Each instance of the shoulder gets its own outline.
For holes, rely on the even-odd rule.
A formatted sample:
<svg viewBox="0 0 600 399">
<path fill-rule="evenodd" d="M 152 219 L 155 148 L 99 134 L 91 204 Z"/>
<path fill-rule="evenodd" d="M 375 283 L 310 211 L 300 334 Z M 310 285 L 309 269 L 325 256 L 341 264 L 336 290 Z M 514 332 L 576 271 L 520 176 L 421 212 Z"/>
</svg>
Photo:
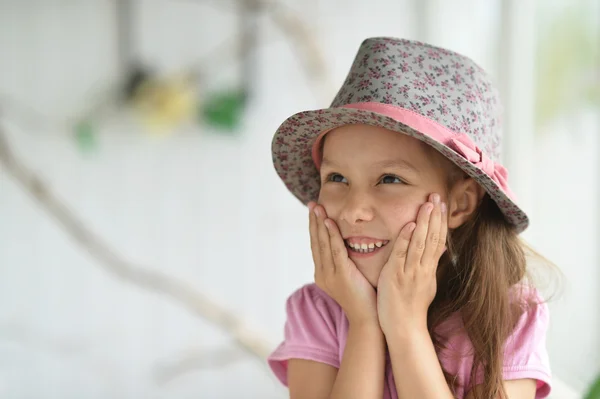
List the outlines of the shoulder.
<svg viewBox="0 0 600 399">
<path fill-rule="evenodd" d="M 552 374 L 546 342 L 550 318 L 550 311 L 547 303 L 537 288 L 526 285 L 513 286 L 515 304 L 519 305 L 521 313 L 510 335 L 505 342 L 502 373 L 504 381 L 518 381 L 531 380 L 535 382 L 536 398 L 546 398 L 550 393 L 552 385 Z"/>
<path fill-rule="evenodd" d="M 549 377 L 549 361 L 546 349 L 546 337 L 550 319 L 550 313 L 548 305 L 538 290 L 532 287 L 526 286 L 515 287 L 515 297 L 521 310 L 521 313 L 511 334 L 508 338 L 505 347 L 505 368 L 515 370 L 526 366 L 531 368 L 535 365 L 542 371 L 546 372 Z"/>
<path fill-rule="evenodd" d="M 288 298 L 286 302 L 286 331 L 291 332 L 292 329 L 300 329 L 304 331 L 308 329 L 319 339 L 324 335 L 331 336 L 338 336 L 340 325 L 344 322 L 345 318 L 343 311 L 336 301 L 315 284 L 311 283 L 303 286 L 292 293 Z"/>
<path fill-rule="evenodd" d="M 511 333 L 506 340 L 504 357 L 506 361 L 514 361 L 521 351 L 526 351 L 531 349 L 540 348 L 545 345 L 547 329 L 549 325 L 550 315 L 549 309 L 547 304 L 540 293 L 535 287 L 524 286 L 515 286 L 511 291 L 511 296 L 512 302 L 519 311 L 518 316 Z M 443 322 L 440 326 L 440 331 L 454 347 L 461 347 L 470 346 L 470 340 L 464 328 L 461 317 L 455 313 L 451 318 Z"/>
<path fill-rule="evenodd" d="M 514 286 L 510 293 L 513 302 L 518 308 L 520 313 L 512 331 L 505 342 L 503 355 L 502 376 L 505 381 L 512 380 L 532 379 L 537 382 L 537 398 L 544 398 L 549 394 L 551 387 L 551 372 L 549 358 L 546 346 L 546 336 L 549 324 L 550 316 L 549 308 L 539 291 L 533 287 L 524 285 Z M 442 324 L 443 346 L 440 353 L 440 359 L 445 369 L 457 377 L 457 382 L 462 389 L 471 385 L 470 376 L 473 365 L 473 346 L 460 317 L 456 315 Z M 478 374 L 473 386 L 481 383 L 482 374 Z"/>
<path fill-rule="evenodd" d="M 340 361 L 340 342 L 344 337 L 341 326 L 345 317 L 340 306 L 319 287 L 313 283 L 304 285 L 293 292 L 286 301 L 286 320 L 284 330 L 284 339 L 270 355 L 268 359 L 269 366 L 281 382 L 287 385 L 287 365 L 289 359 L 305 359 L 327 364 L 339 369 Z"/>
<path fill-rule="evenodd" d="M 289 314 L 290 311 L 313 311 L 318 308 L 322 313 L 324 311 L 333 315 L 341 314 L 342 310 L 341 307 L 326 293 L 314 283 L 310 283 L 302 286 L 294 291 L 288 298 L 286 302 L 286 310 Z"/>
</svg>

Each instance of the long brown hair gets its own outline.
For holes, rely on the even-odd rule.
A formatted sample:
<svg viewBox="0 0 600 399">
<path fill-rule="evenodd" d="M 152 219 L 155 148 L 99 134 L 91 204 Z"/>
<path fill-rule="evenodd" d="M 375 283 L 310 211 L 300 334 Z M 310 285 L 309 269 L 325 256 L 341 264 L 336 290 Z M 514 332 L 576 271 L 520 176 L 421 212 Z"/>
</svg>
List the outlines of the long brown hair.
<svg viewBox="0 0 600 399">
<path fill-rule="evenodd" d="M 512 225 L 507 222 L 497 205 L 489 196 L 485 193 L 478 208 L 469 220 L 448 234 L 447 250 L 439 261 L 438 290 L 435 298 L 429 309 L 428 318 L 429 331 L 438 350 L 443 346 L 439 343 L 444 338 L 436 335 L 436 329 L 441 323 L 457 313 L 461 316 L 465 331 L 471 342 L 473 350 L 473 367 L 471 371 L 470 386 L 464 387 L 466 393 L 473 388 L 479 371 L 483 373 L 483 384 L 474 392 L 475 398 L 507 398 L 502 383 L 502 369 L 504 354 L 504 345 L 527 306 L 537 306 L 530 298 L 515 296 L 514 288 L 519 283 L 533 284 L 527 266 L 527 253 L 547 263 L 551 270 L 552 265 L 522 241 Z M 449 385 L 454 391 L 456 378 L 444 370 Z"/>
<path fill-rule="evenodd" d="M 438 265 L 438 286 L 436 295 L 428 311 L 428 330 L 438 351 L 443 348 L 443 337 L 437 334 L 436 328 L 455 314 L 460 315 L 473 348 L 473 366 L 470 377 L 471 385 L 464 388 L 466 393 L 473 388 L 480 370 L 483 374 L 483 383 L 479 390 L 474 391 L 475 399 L 507 398 L 501 378 L 504 356 L 504 344 L 514 329 L 519 319 L 528 308 L 538 304 L 530 297 L 520 297 L 515 287 L 519 283 L 526 283 L 533 287 L 537 281 L 529 268 L 527 255 L 541 266 L 541 273 L 536 278 L 547 278 L 548 287 L 556 283 L 560 286 L 562 275 L 557 267 L 537 252 L 520 237 L 513 226 L 509 224 L 495 202 L 485 193 L 477 209 L 467 222 L 447 234 L 447 250 L 442 256 Z M 422 143 L 431 160 L 447 173 L 446 189 L 448 194 L 459 179 L 469 178 L 465 173 L 429 145 Z M 444 370 L 444 374 L 451 389 L 456 390 L 456 377 Z M 321 141 L 322 153 L 325 140 Z"/>
</svg>

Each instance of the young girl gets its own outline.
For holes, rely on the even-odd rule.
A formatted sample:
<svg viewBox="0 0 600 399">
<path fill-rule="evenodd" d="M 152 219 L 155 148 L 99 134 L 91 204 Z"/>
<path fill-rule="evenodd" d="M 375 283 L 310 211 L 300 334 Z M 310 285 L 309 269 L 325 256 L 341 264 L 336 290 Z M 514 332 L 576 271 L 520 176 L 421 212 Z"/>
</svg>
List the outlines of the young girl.
<svg viewBox="0 0 600 399">
<path fill-rule="evenodd" d="M 310 238 L 316 283 L 303 286 L 288 298 L 285 340 L 268 359 L 270 367 L 294 399 L 343 398 L 400 398 L 404 399 L 491 398 L 531 399 L 549 396 L 551 376 L 545 342 L 549 311 L 534 287 L 527 283 L 525 249 L 518 236 L 528 225 L 527 215 L 518 207 L 508 185 L 508 173 L 499 162 L 501 138 L 499 98 L 486 73 L 470 59 L 456 53 L 419 42 L 389 38 L 370 38 L 363 42 L 345 81 L 329 109 L 301 112 L 287 119 L 275 133 L 272 146 L 275 169 L 290 191 L 310 208 Z"/>
</svg>

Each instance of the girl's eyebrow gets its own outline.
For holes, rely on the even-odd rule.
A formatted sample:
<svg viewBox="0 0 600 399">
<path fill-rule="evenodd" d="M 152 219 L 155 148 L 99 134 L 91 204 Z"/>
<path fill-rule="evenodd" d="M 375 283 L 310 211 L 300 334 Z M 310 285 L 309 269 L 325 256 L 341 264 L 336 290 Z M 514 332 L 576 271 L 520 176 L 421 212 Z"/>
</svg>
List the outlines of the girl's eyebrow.
<svg viewBox="0 0 600 399">
<path fill-rule="evenodd" d="M 389 159 L 387 160 L 379 161 L 371 165 L 375 168 L 397 168 L 406 170 L 418 174 L 419 170 L 414 165 L 407 161 L 402 159 Z M 333 161 L 326 158 L 323 158 L 321 162 L 321 167 L 325 166 L 332 167 L 339 167 L 339 165 Z"/>
<path fill-rule="evenodd" d="M 325 166 L 333 168 L 339 168 L 340 166 L 340 165 L 333 161 L 326 158 L 322 158 L 320 166 L 321 168 Z"/>
<path fill-rule="evenodd" d="M 407 161 L 402 159 L 388 159 L 390 160 L 385 160 L 374 163 L 373 166 L 379 168 L 395 168 L 404 169 L 410 171 L 414 173 L 419 173 L 419 170 L 414 165 Z"/>
</svg>

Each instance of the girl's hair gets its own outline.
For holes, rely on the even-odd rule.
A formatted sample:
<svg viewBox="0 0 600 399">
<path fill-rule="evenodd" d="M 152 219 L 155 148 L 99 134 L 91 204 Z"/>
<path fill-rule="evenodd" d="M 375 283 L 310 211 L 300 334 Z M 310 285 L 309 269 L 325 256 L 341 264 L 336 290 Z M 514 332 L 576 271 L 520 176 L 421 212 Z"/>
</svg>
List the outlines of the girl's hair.
<svg viewBox="0 0 600 399">
<path fill-rule="evenodd" d="M 447 250 L 440 260 L 438 268 L 438 291 L 429 309 L 428 318 L 429 331 L 438 350 L 443 347 L 442 341 L 445 337 L 437 335 L 435 328 L 455 314 L 459 314 L 472 345 L 473 365 L 470 378 L 471 384 L 465 390 L 473 389 L 477 374 L 482 373 L 483 379 L 482 386 L 474 393 L 476 398 L 507 398 L 502 383 L 502 372 L 504 345 L 522 314 L 537 303 L 532 297 L 519 295 L 518 283 L 525 284 L 531 277 L 527 270 L 526 250 L 545 263 L 550 264 L 521 240 L 512 225 L 508 223 L 494 201 L 485 193 L 478 208 L 469 220 L 459 227 L 448 233 Z M 460 178 L 466 178 L 465 174 L 452 165 L 455 170 L 449 175 L 448 189 Z M 443 370 L 451 389 L 455 389 L 455 377 Z"/>
</svg>

